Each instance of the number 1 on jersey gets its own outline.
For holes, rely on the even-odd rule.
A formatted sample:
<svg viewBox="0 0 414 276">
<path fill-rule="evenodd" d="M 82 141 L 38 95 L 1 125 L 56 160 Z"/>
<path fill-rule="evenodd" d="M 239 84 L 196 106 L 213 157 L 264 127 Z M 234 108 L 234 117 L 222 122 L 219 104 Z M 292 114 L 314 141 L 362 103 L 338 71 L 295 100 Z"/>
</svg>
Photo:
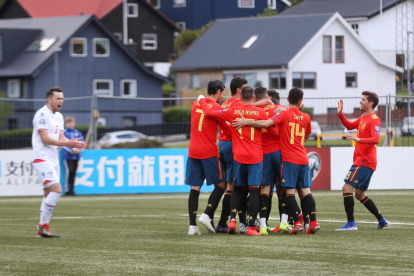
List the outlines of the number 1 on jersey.
<svg viewBox="0 0 414 276">
<path fill-rule="evenodd" d="M 298 122 L 297 124 L 293 122 L 289 122 L 289 126 L 291 127 L 291 131 L 290 144 L 294 144 L 295 140 L 294 139 L 295 137 L 293 136 L 300 136 L 301 138 L 301 145 L 304 145 L 305 134 L 305 130 L 303 127 L 300 132 L 300 129 L 299 131 L 300 125 Z"/>
</svg>

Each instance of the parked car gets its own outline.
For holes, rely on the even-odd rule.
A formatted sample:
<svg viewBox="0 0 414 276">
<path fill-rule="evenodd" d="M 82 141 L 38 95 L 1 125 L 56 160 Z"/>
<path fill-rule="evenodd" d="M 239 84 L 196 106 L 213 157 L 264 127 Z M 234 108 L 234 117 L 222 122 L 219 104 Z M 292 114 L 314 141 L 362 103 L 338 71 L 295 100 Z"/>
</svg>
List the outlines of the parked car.
<svg viewBox="0 0 414 276">
<path fill-rule="evenodd" d="M 139 141 L 141 139 L 148 139 L 153 140 L 156 138 L 151 136 L 146 136 L 146 135 L 139 132 L 133 131 L 117 131 L 115 132 L 110 132 L 105 134 L 102 138 L 98 140 L 98 144 L 104 147 L 108 147 L 118 143 L 133 142 Z"/>
<path fill-rule="evenodd" d="M 401 136 L 414 136 L 414 117 L 405 117 L 403 120 L 401 127 Z"/>
<path fill-rule="evenodd" d="M 318 122 L 316 121 L 311 121 L 311 133 L 309 137 L 309 140 L 317 140 L 317 136 L 322 132 L 321 128 Z M 319 138 L 322 140 L 323 137 Z"/>
<path fill-rule="evenodd" d="M 344 127 L 343 134 L 352 134 L 356 135 L 357 133 L 357 129 L 348 130 L 346 127 Z M 348 119 L 348 120 L 352 122 L 357 120 L 359 118 L 352 118 Z M 346 139 L 345 135 L 343 138 L 344 139 Z"/>
</svg>

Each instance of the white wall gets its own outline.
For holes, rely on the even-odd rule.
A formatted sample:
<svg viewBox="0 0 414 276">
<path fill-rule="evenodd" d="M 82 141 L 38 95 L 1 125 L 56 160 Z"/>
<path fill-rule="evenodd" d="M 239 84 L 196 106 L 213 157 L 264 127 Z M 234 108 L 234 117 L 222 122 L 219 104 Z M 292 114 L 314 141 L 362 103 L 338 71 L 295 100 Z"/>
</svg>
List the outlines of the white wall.
<svg viewBox="0 0 414 276">
<path fill-rule="evenodd" d="M 359 100 L 362 91 L 367 90 L 372 91 L 383 97 L 389 94 L 395 95 L 395 71 L 379 64 L 350 32 L 339 20 L 335 20 L 332 25 L 327 28 L 310 46 L 303 55 L 292 64 L 288 72 L 317 72 L 317 78 L 316 89 L 304 89 L 305 95 L 305 105 L 314 108 L 314 114 L 326 113 L 327 107 L 337 107 L 337 99 L 330 101 L 312 101 L 311 98 L 328 97 L 356 97 L 352 102 L 346 102 L 344 107 L 346 112 L 352 112 L 354 107 L 359 107 Z M 344 36 L 345 56 L 345 63 L 335 63 L 334 53 L 332 63 L 323 63 L 323 35 L 332 36 L 332 45 L 336 36 Z M 346 72 L 356 72 L 358 75 L 358 83 L 356 88 L 346 88 L 345 75 Z M 385 97 L 379 103 L 385 103 Z M 291 79 L 289 79 L 289 86 L 291 83 Z"/>
<path fill-rule="evenodd" d="M 379 147 L 377 150 L 377 154 L 378 164 L 377 169 L 374 173 L 369 186 L 369 190 L 400 189 L 414 189 L 414 171 L 413 169 L 414 147 Z M 344 183 L 344 179 L 353 162 L 353 158 L 354 148 L 346 147 L 344 148 L 331 148 L 331 190 L 341 190 Z"/>
</svg>

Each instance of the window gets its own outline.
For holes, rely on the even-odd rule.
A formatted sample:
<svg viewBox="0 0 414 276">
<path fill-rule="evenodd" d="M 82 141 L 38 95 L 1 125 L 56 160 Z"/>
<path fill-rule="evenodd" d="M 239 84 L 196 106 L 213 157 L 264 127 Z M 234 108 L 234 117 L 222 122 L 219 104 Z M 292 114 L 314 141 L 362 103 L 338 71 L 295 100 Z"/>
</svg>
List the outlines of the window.
<svg viewBox="0 0 414 276">
<path fill-rule="evenodd" d="M 238 0 L 238 7 L 241 8 L 254 8 L 255 6 L 255 0 Z"/>
<path fill-rule="evenodd" d="M 200 88 L 200 75 L 198 74 L 192 74 L 191 77 L 191 88 Z"/>
<path fill-rule="evenodd" d="M 332 63 L 332 51 L 331 46 L 332 48 L 331 41 L 332 40 L 331 36 L 323 36 L 323 62 L 326 63 Z"/>
<path fill-rule="evenodd" d="M 157 34 L 142 34 L 142 46 L 141 46 L 143 50 L 156 50 L 157 48 Z"/>
<path fill-rule="evenodd" d="M 252 36 L 246 41 L 242 47 L 243 49 L 247 49 L 250 48 L 253 43 L 258 39 L 258 35 L 254 35 Z"/>
<path fill-rule="evenodd" d="M 113 96 L 113 81 L 110 79 L 97 79 L 93 80 L 93 92 L 95 95 L 106 96 Z"/>
<path fill-rule="evenodd" d="M 127 4 L 127 17 L 134 18 L 138 17 L 138 4 L 131 3 L 133 4 Z"/>
<path fill-rule="evenodd" d="M 269 4 L 268 2 L 268 8 L 272 10 L 276 10 L 277 9 L 276 4 L 276 0 L 268 0 Z"/>
<path fill-rule="evenodd" d="M 230 87 L 230 83 L 233 78 L 238 77 L 245 78 L 250 86 L 254 87 L 257 85 L 255 85 L 257 81 L 257 74 L 255 73 L 233 73 L 235 74 L 230 73 L 226 73 L 225 75 L 224 73 L 224 83 L 226 87 Z"/>
<path fill-rule="evenodd" d="M 174 8 L 181 7 L 186 7 L 186 0 L 173 0 L 173 6 Z"/>
<path fill-rule="evenodd" d="M 335 57 L 336 63 L 344 63 L 344 37 L 342 36 L 336 36 L 335 39 Z"/>
<path fill-rule="evenodd" d="M 122 119 L 122 126 L 125 127 L 132 127 L 136 125 L 136 117 L 124 116 Z M 118 138 L 127 139 L 137 139 L 142 138 L 132 133 L 130 134 L 126 134 L 117 136 Z"/>
<path fill-rule="evenodd" d="M 54 43 L 58 39 L 54 38 L 42 38 L 44 39 L 37 40 L 32 43 L 27 49 L 27 51 L 32 52 L 43 52 L 49 49 Z"/>
<path fill-rule="evenodd" d="M 109 39 L 105 38 L 94 38 L 93 41 L 93 56 L 96 57 L 109 57 L 110 53 L 110 44 Z"/>
<path fill-rule="evenodd" d="M 358 35 L 359 33 L 359 24 L 351 24 L 352 30 L 353 28 Z"/>
<path fill-rule="evenodd" d="M 155 8 L 159 9 L 160 8 L 161 0 L 147 0 L 147 2 L 152 4 L 154 7 Z"/>
<path fill-rule="evenodd" d="M 279 72 L 281 73 L 270 73 L 269 76 L 269 84 L 270 88 L 275 89 L 282 89 L 286 88 L 286 74 L 283 72 Z"/>
<path fill-rule="evenodd" d="M 121 96 L 124 97 L 136 97 L 137 95 L 137 81 L 133 79 L 123 79 L 125 80 L 121 80 Z"/>
<path fill-rule="evenodd" d="M 293 72 L 292 75 L 292 85 L 293 87 L 302 88 L 316 88 L 316 73 L 309 73 Z"/>
<path fill-rule="evenodd" d="M 7 94 L 8 98 L 21 98 L 22 94 L 21 83 L 19 79 L 12 79 L 8 80 Z"/>
<path fill-rule="evenodd" d="M 346 87 L 351 87 L 356 88 L 357 86 L 357 73 L 346 73 Z"/>
<path fill-rule="evenodd" d="M 181 27 L 181 29 L 183 32 L 186 28 L 186 23 L 184 22 L 176 22 L 176 24 L 180 29 Z"/>
<path fill-rule="evenodd" d="M 396 54 L 396 65 L 401 67 L 404 68 L 405 68 L 405 55 L 403 54 Z"/>
<path fill-rule="evenodd" d="M 337 108 L 336 107 L 334 108 L 327 108 L 327 113 L 330 114 L 337 114 Z"/>
<path fill-rule="evenodd" d="M 122 38 L 123 37 L 122 33 L 116 32 L 114 33 L 113 33 L 116 38 L 120 41 L 122 42 L 123 41 Z"/>
<path fill-rule="evenodd" d="M 87 39 L 85 38 L 75 38 L 75 37 L 70 40 L 70 56 L 75 57 L 83 57 L 87 56 Z"/>
</svg>

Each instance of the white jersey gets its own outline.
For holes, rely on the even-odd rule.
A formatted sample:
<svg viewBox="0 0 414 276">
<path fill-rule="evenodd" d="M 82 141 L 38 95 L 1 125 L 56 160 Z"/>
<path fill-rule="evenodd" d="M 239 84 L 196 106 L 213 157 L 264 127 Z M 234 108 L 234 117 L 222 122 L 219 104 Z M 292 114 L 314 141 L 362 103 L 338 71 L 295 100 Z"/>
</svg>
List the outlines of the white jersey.
<svg viewBox="0 0 414 276">
<path fill-rule="evenodd" d="M 53 113 L 46 105 L 38 110 L 35 115 L 33 119 L 33 131 L 32 138 L 33 156 L 33 160 L 40 159 L 49 161 L 54 162 L 58 162 L 58 146 L 48 145 L 44 144 L 41 139 L 39 132 L 42 131 L 48 131 L 48 136 L 55 140 L 59 140 L 60 133 L 64 131 L 64 122 L 62 114 L 58 112 Z"/>
</svg>

